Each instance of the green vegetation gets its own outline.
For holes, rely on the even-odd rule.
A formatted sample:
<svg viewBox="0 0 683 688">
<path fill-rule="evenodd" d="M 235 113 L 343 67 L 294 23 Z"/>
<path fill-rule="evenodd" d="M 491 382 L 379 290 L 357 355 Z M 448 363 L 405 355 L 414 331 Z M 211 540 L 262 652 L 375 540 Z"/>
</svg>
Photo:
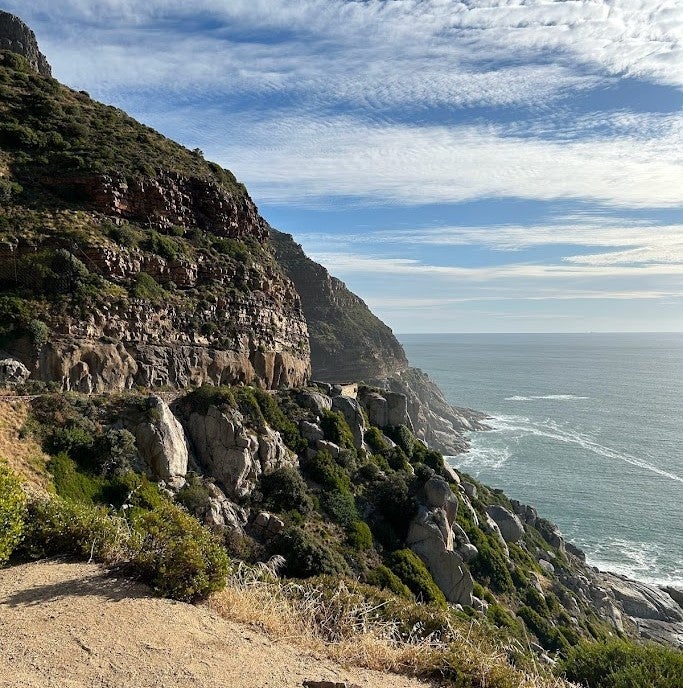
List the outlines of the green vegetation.
<svg viewBox="0 0 683 688">
<path fill-rule="evenodd" d="M 19 481 L 11 472 L 4 462 L 0 460 L 0 568 L 7 562 L 15 547 L 20 543 L 24 529 L 24 522 L 26 506 L 26 498 Z"/>
<path fill-rule="evenodd" d="M 446 600 L 442 592 L 436 585 L 422 561 L 410 549 L 402 549 L 393 553 L 390 559 L 392 570 L 397 576 L 411 591 L 418 599 L 427 602 L 432 602 L 442 607 L 446 607 Z"/>
<path fill-rule="evenodd" d="M 566 657 L 558 666 L 557 673 L 563 675 L 569 680 L 589 688 L 679 688 L 683 683 L 683 652 L 653 644 L 641 645 L 621 640 L 613 640 L 605 643 L 583 643 L 569 650 Z"/>
</svg>

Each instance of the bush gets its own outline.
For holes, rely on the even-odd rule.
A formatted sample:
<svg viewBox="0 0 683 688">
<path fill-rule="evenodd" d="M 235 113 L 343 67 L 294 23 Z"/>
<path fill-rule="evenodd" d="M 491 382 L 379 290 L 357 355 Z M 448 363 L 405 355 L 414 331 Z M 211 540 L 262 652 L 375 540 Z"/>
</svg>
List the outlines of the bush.
<svg viewBox="0 0 683 688">
<path fill-rule="evenodd" d="M 423 562 L 410 549 L 402 549 L 393 553 L 390 558 L 390 568 L 418 599 L 427 602 L 432 602 L 442 607 L 446 607 L 446 600 L 443 594 L 436 584 Z"/>
<path fill-rule="evenodd" d="M 227 554 L 214 537 L 194 518 L 169 502 L 156 510 L 143 512 L 134 516 L 132 520 L 133 526 L 142 538 L 141 547 L 133 561 L 135 568 L 161 595 L 185 601 L 192 601 L 203 598 L 224 587 L 229 570 L 229 563 Z"/>
<path fill-rule="evenodd" d="M 186 484 L 180 489 L 176 495 L 176 501 L 187 509 L 191 514 L 198 515 L 202 514 L 209 508 L 211 496 L 206 486 L 197 475 L 188 474 Z"/>
<path fill-rule="evenodd" d="M 325 491 L 321 496 L 321 504 L 333 522 L 348 530 L 359 518 L 358 513 L 353 495 L 336 491 Z"/>
<path fill-rule="evenodd" d="M 15 548 L 21 540 L 24 527 L 24 519 L 26 511 L 26 498 L 19 481 L 4 463 L 0 462 L 0 567 L 5 564 Z"/>
<path fill-rule="evenodd" d="M 349 573 L 348 567 L 343 558 L 324 543 L 320 538 L 305 531 L 297 526 L 286 531 L 273 540 L 271 546 L 273 553 L 283 555 L 286 560 L 285 574 L 289 576 L 304 578 L 322 574 L 337 575 L 344 575 Z"/>
<path fill-rule="evenodd" d="M 303 514 L 309 514 L 313 508 L 313 502 L 306 483 L 297 469 L 289 468 L 282 468 L 270 474 L 261 476 L 259 489 L 263 496 L 264 506 L 278 512 L 296 510 Z"/>
<path fill-rule="evenodd" d="M 135 298 L 154 301 L 157 301 L 165 297 L 166 292 L 156 281 L 152 276 L 144 272 L 140 272 L 136 276 L 133 288 L 132 293 Z"/>
<path fill-rule="evenodd" d="M 307 460 L 304 466 L 305 473 L 318 483 L 326 490 L 346 494 L 350 494 L 350 481 L 349 477 L 343 469 L 337 464 L 329 453 L 325 451 L 318 451 L 313 457 Z"/>
<path fill-rule="evenodd" d="M 321 427 L 325 436 L 325 439 L 334 443 L 341 447 L 355 451 L 355 447 L 353 435 L 342 413 L 329 410 L 323 410 L 321 421 Z"/>
<path fill-rule="evenodd" d="M 362 521 L 354 521 L 349 527 L 347 533 L 349 544 L 355 549 L 359 551 L 364 551 L 372 548 L 373 541 L 370 529 L 366 523 Z"/>
<path fill-rule="evenodd" d="M 543 647 L 547 649 L 560 652 L 564 652 L 568 650 L 571 645 L 559 629 L 553 627 L 547 619 L 541 616 L 529 606 L 523 605 L 518 609 L 517 614 L 524 622 L 529 629 L 534 633 Z"/>
<path fill-rule="evenodd" d="M 576 682 L 588 688 L 642 688 L 646 686 L 654 688 L 679 688 L 683 683 L 683 652 L 653 644 L 639 645 L 621 640 L 613 640 L 608 642 L 581 644 L 569 650 L 566 658 L 557 666 L 557 673 L 563 675 L 570 681 Z"/>
<path fill-rule="evenodd" d="M 395 532 L 399 539 L 403 540 L 410 522 L 417 511 L 417 503 L 411 495 L 406 478 L 403 474 L 396 473 L 384 480 L 373 485 L 372 489 L 368 491 L 368 497 L 372 502 L 381 516 Z"/>
<path fill-rule="evenodd" d="M 400 578 L 387 567 L 382 564 L 371 571 L 366 577 L 367 583 L 376 587 L 389 590 L 398 596 L 410 599 L 414 598 L 409 588 L 402 582 Z"/>
</svg>

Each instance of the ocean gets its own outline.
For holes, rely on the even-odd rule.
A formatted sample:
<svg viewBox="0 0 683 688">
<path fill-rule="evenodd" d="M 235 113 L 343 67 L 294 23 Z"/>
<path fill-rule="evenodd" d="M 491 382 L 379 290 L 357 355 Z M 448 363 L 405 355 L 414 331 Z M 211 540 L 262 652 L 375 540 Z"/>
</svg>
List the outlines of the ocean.
<svg viewBox="0 0 683 688">
<path fill-rule="evenodd" d="M 541 515 L 556 523 L 567 539 L 584 549 L 590 564 L 646 582 L 683 586 L 683 334 L 442 334 L 398 335 L 412 365 L 423 369 L 439 385 L 450 402 L 490 413 L 493 431 L 470 434 L 471 451 L 447 460 L 487 485 L 504 489 L 507 495 L 536 507 Z"/>
</svg>

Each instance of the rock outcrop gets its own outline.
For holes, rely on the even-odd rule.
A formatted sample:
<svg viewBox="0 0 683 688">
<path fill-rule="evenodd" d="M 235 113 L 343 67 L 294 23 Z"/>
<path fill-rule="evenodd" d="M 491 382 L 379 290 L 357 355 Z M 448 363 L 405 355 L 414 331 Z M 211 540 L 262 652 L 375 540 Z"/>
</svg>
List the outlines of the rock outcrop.
<svg viewBox="0 0 683 688">
<path fill-rule="evenodd" d="M 5 385 L 11 385 L 20 384 L 26 381 L 30 376 L 30 372 L 22 362 L 12 358 L 0 358 L 0 384 Z"/>
<path fill-rule="evenodd" d="M 248 496 L 253 490 L 260 475 L 269 473 L 283 467 L 289 467 L 298 465 L 298 459 L 286 446 L 279 433 L 268 428 L 260 428 L 258 433 L 248 429 L 241 414 L 233 409 L 220 409 L 215 406 L 210 406 L 206 413 L 193 412 L 186 421 L 186 428 L 194 446 L 199 463 L 203 465 L 208 473 L 224 486 L 228 497 L 238 500 Z"/>
<path fill-rule="evenodd" d="M 463 530 L 457 527 L 457 534 L 453 528 L 458 506 L 457 499 L 445 481 L 436 477 L 428 480 L 424 487 L 424 503 L 411 523 L 406 540 L 406 545 L 422 559 L 436 583 L 448 601 L 454 604 L 470 605 L 472 601 L 473 580 L 462 554 L 456 551 L 456 547 L 463 548 L 466 558 L 470 559 L 476 556 L 476 548 L 470 545 Z"/>
<path fill-rule="evenodd" d="M 325 268 L 307 257 L 300 246 L 296 244 L 291 235 L 281 233 L 271 229 L 271 238 L 278 261 L 295 285 L 301 297 L 303 310 L 309 327 L 313 375 L 315 379 L 328 382 L 357 381 L 386 376 L 407 368 L 408 364 L 404 351 L 390 329 L 372 313 L 361 299 L 347 289 L 343 282 L 331 276 Z"/>
<path fill-rule="evenodd" d="M 492 505 L 487 508 L 487 513 L 495 522 L 498 527 L 501 534 L 506 543 L 515 542 L 519 541 L 524 536 L 524 528 L 519 518 L 500 505 Z"/>
<path fill-rule="evenodd" d="M 21 19 L 4 11 L 0 11 L 0 50 L 9 50 L 25 57 L 36 72 L 46 77 L 51 77 L 51 68 L 45 57 L 40 51 L 35 34 Z"/>
<path fill-rule="evenodd" d="M 143 459 L 151 470 L 155 478 L 166 481 L 184 477 L 187 473 L 188 463 L 188 453 L 187 444 L 183 428 L 166 403 L 159 396 L 153 396 L 148 399 L 146 415 L 148 417 L 134 428 L 137 449 Z"/>
</svg>

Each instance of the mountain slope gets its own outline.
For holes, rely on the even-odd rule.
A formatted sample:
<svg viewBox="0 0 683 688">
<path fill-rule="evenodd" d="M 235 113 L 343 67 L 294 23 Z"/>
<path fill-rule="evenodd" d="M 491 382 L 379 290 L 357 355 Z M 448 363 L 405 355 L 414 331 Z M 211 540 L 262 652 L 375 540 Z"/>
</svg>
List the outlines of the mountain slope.
<svg viewBox="0 0 683 688">
<path fill-rule="evenodd" d="M 98 103 L 35 71 L 27 60 L 13 52 L 2 51 L 0 63 L 0 349 L 25 365 L 32 378 L 81 391 L 124 389 L 135 385 L 184 387 L 190 384 L 252 382 L 271 387 L 303 384 L 309 376 L 309 350 L 307 329 L 294 286 L 281 272 L 268 246 L 266 225 L 243 186 L 229 172 L 174 143 L 116 109 Z"/>
</svg>

